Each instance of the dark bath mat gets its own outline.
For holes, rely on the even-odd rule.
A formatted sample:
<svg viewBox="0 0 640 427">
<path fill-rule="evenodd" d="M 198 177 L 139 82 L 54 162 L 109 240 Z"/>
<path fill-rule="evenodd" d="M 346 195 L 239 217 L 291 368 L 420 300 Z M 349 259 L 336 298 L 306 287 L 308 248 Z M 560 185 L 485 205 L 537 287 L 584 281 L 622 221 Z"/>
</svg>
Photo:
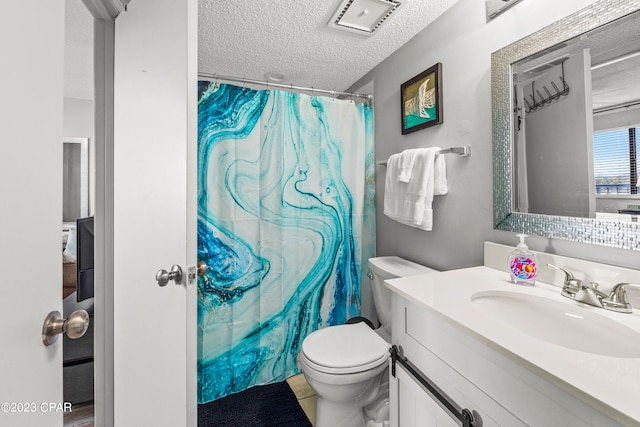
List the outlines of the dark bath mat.
<svg viewBox="0 0 640 427">
<path fill-rule="evenodd" d="M 198 427 L 311 427 L 311 424 L 299 404 L 295 395 L 285 381 L 268 385 L 256 386 L 239 393 L 233 394 L 205 404 L 198 404 Z"/>
</svg>

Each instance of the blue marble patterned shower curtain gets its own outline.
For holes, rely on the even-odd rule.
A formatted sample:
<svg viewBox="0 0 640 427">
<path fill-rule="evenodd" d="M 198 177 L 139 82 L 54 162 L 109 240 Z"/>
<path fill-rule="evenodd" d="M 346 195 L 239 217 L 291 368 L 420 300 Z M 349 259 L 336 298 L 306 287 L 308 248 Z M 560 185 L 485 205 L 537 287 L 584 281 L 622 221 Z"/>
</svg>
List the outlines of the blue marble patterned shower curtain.
<svg viewBox="0 0 640 427">
<path fill-rule="evenodd" d="M 230 85 L 199 82 L 198 260 L 206 265 L 206 274 L 198 278 L 198 359 L 199 403 L 207 402 L 253 386 L 279 381 L 299 372 L 296 361 L 303 339 L 311 332 L 321 327 L 343 323 L 351 317 L 359 315 L 363 265 L 374 252 L 375 215 L 373 195 L 373 116 L 371 107 L 364 103 L 271 90 L 253 90 Z"/>
</svg>

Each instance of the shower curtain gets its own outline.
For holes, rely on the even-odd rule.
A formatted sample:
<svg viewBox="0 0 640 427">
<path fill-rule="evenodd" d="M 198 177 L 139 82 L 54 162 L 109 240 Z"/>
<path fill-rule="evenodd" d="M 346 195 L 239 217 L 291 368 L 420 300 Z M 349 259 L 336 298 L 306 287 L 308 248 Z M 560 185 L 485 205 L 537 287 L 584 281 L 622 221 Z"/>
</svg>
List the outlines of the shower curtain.
<svg viewBox="0 0 640 427">
<path fill-rule="evenodd" d="M 373 167 L 373 109 L 365 103 L 272 90 L 256 90 L 230 85 L 199 82 L 198 139 L 198 253 L 199 271 L 198 284 L 198 401 L 203 403 L 258 385 L 280 381 L 299 372 L 295 362 L 304 338 L 318 328 L 342 323 L 359 314 L 363 264 L 374 254 L 375 226 Z"/>
</svg>

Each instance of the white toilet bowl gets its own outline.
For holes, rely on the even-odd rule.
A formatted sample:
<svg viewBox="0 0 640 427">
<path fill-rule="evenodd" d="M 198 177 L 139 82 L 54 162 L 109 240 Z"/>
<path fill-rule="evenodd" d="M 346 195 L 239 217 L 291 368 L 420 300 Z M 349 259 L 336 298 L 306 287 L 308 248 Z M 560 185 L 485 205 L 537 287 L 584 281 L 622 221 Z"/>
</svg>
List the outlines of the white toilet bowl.
<svg viewBox="0 0 640 427">
<path fill-rule="evenodd" d="M 316 427 L 361 427 L 365 425 L 365 419 L 363 408 L 379 397 L 381 385 L 388 381 L 386 373 L 388 366 L 389 344 L 364 323 L 335 326 L 316 331 L 308 336 L 303 343 L 302 350 L 299 355 L 298 361 L 308 383 L 317 392 Z"/>
<path fill-rule="evenodd" d="M 316 427 L 389 427 L 388 386 L 388 364 L 390 343 L 391 299 L 390 292 L 384 288 L 384 280 L 394 278 L 436 272 L 428 268 L 394 256 L 369 259 L 370 276 L 375 307 L 381 326 L 375 331 L 364 323 L 359 323 L 327 327 L 314 332 L 305 338 L 298 359 L 299 366 L 309 384 L 317 393 Z"/>
</svg>

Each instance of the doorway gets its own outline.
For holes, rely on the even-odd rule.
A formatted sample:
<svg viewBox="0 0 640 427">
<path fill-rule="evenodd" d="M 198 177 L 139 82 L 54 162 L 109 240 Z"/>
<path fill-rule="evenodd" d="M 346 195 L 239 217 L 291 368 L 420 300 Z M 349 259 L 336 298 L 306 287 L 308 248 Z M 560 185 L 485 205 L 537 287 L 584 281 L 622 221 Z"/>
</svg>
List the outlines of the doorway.
<svg viewBox="0 0 640 427">
<path fill-rule="evenodd" d="M 62 292 L 63 302 L 63 317 L 67 318 L 73 312 L 80 309 L 87 311 L 90 317 L 89 330 L 79 339 L 63 338 L 63 399 L 72 405 L 74 410 L 64 414 L 64 426 L 94 426 L 94 332 L 93 257 L 94 250 L 93 233 L 93 217 L 95 210 L 95 130 L 94 110 L 94 20 L 92 15 L 82 2 L 74 0 L 65 0 L 65 31 L 63 125 L 63 222 L 62 226 L 63 262 Z"/>
</svg>

